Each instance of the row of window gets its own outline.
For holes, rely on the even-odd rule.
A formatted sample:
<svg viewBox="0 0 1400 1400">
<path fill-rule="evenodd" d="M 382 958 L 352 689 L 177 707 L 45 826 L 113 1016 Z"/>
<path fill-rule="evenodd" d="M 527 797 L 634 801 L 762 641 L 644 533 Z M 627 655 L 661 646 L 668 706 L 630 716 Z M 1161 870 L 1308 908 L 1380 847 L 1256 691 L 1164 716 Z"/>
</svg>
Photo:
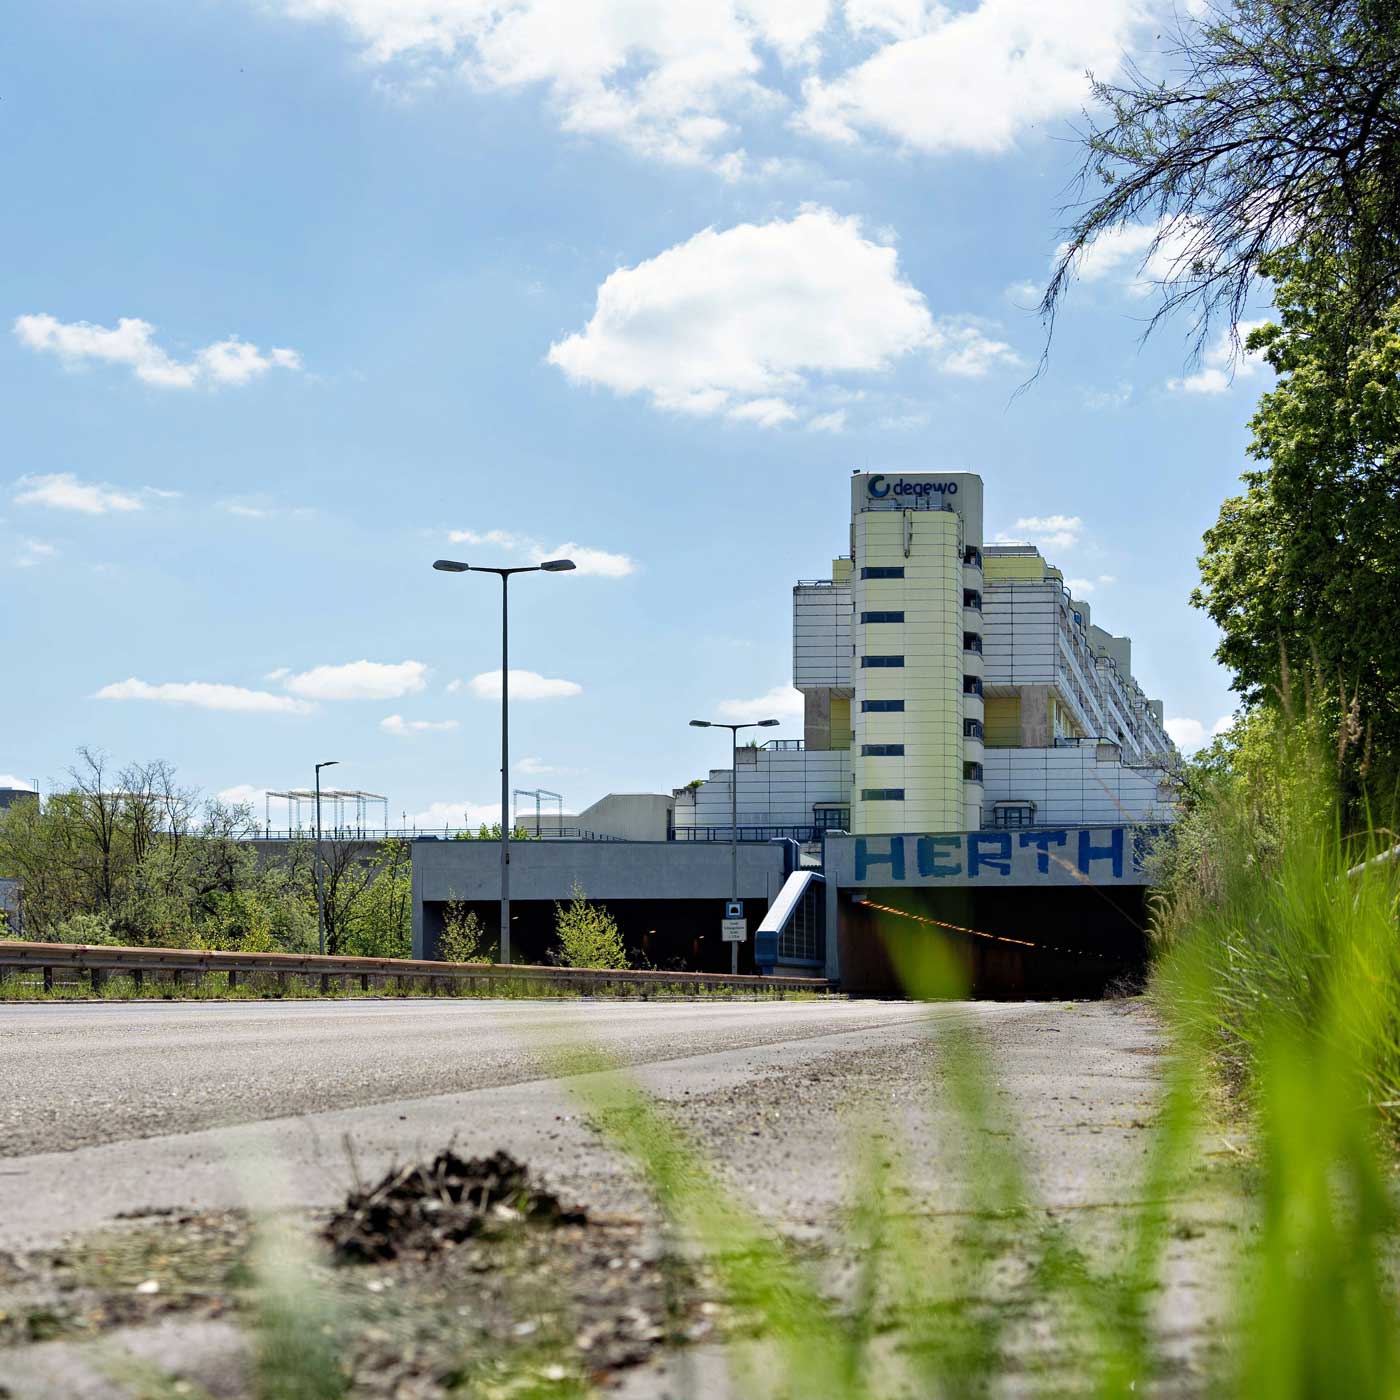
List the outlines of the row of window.
<svg viewBox="0 0 1400 1400">
<path fill-rule="evenodd" d="M 874 579 L 897 579 L 906 577 L 904 566 L 865 566 L 860 569 L 860 576 L 863 580 Z M 982 557 L 979 549 L 969 546 L 964 549 L 963 560 L 965 565 L 982 568 Z"/>
<path fill-rule="evenodd" d="M 905 801 L 905 788 L 867 788 L 861 790 L 861 801 Z M 982 765 L 968 762 L 964 764 L 964 781 L 983 782 Z"/>
<path fill-rule="evenodd" d="M 905 612 L 901 610 L 863 610 L 860 616 L 861 624 L 882 623 L 905 623 Z M 965 590 L 963 604 L 964 608 L 981 609 L 981 595 L 973 591 Z M 980 638 L 977 650 L 980 650 Z"/>
</svg>

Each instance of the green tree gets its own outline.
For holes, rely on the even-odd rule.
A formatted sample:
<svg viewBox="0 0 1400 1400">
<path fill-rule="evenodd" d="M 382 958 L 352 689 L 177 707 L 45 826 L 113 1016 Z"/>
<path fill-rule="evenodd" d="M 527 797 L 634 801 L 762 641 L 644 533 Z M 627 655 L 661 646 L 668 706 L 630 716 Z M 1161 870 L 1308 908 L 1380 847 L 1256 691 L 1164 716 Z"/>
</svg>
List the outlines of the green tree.
<svg viewBox="0 0 1400 1400">
<path fill-rule="evenodd" d="M 1154 320 L 1186 303 L 1197 311 L 1198 348 L 1217 314 L 1237 326 L 1267 259 L 1294 246 L 1305 232 L 1323 254 L 1357 254 L 1356 302 L 1372 317 L 1388 303 L 1383 271 L 1394 264 L 1400 239 L 1400 7 L 1392 0 L 1211 0 L 1206 14 L 1169 32 L 1169 50 L 1149 74 L 1132 68 L 1125 83 L 1093 83 L 1098 115 L 1087 117 L 1082 183 L 1102 186 L 1069 228 L 1041 306 L 1048 322 L 1073 278 L 1079 257 L 1096 238 L 1135 223 L 1153 230 L 1142 264 L 1161 282 L 1162 299 Z"/>
<path fill-rule="evenodd" d="M 391 839 L 382 842 L 377 853 L 366 862 L 368 879 L 361 895 L 346 913 L 341 944 L 343 952 L 349 955 L 398 958 L 410 956 L 412 936 L 411 851 L 407 841 Z"/>
<path fill-rule="evenodd" d="M 467 963 L 494 962 L 497 950 L 494 940 L 488 940 L 482 921 L 463 901 L 450 899 L 443 908 L 443 930 L 439 946 L 439 957 L 445 961 Z"/>
<path fill-rule="evenodd" d="M 1378 761 L 1374 777 L 1387 788 L 1395 782 L 1400 743 L 1400 628 L 1395 613 L 1400 594 L 1400 297 L 1394 299 L 1370 330 L 1360 333 L 1354 260 L 1314 248 L 1277 254 L 1264 267 L 1275 280 L 1278 321 L 1251 333 L 1249 347 L 1262 351 L 1279 376 L 1275 388 L 1263 395 L 1253 419 L 1250 454 L 1262 466 L 1244 475 L 1245 493 L 1227 500 L 1203 544 L 1202 581 L 1192 598 L 1222 629 L 1218 657 L 1234 674 L 1234 686 L 1249 703 L 1280 696 L 1288 689 L 1287 666 L 1318 682 L 1308 704 L 1347 751 L 1352 781 Z"/>
<path fill-rule="evenodd" d="M 629 965 L 621 934 L 614 919 L 605 906 L 588 904 L 584 889 L 575 881 L 570 904 L 565 908 L 556 903 L 556 932 L 559 940 L 552 956 L 558 965 L 573 967 L 627 969 Z"/>
</svg>

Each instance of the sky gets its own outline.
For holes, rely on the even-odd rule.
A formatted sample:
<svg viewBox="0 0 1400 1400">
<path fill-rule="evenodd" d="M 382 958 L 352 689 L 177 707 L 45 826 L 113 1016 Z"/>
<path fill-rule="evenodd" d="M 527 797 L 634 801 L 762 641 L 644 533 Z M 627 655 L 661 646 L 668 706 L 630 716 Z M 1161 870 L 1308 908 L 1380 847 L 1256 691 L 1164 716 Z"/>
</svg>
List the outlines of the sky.
<svg viewBox="0 0 1400 1400">
<path fill-rule="evenodd" d="M 1034 309 L 1074 203 L 1086 76 L 1159 65 L 1171 7 L 1148 0 L 407 0 L 21 0 L 0 74 L 0 177 L 8 194 L 0 295 L 0 782 L 60 784 L 80 745 L 126 760 L 166 759 L 192 788 L 263 807 L 264 790 L 310 785 L 314 762 L 336 758 L 335 783 L 387 795 L 392 825 L 491 820 L 499 802 L 500 587 L 493 577 L 432 572 L 436 556 L 514 565 L 569 554 L 575 573 L 525 575 L 511 584 L 512 787 L 557 790 L 573 812 L 607 792 L 666 791 L 728 762 L 723 738 L 686 727 L 689 718 L 782 718 L 781 737 L 801 736 L 800 698 L 791 689 L 791 587 L 845 552 L 851 470 L 972 470 L 986 480 L 987 535 L 1036 541 L 1105 628 L 1134 638 L 1134 672 L 1185 748 L 1206 740 L 1234 708 L 1210 621 L 1189 606 L 1201 536 L 1247 465 L 1248 417 L 1271 372 L 1216 341 L 1192 361 L 1188 324 L 1169 321 L 1144 341 L 1161 267 L 1143 263 L 1152 229 L 1124 227 L 1092 247 L 1059 318 L 1044 371 L 1028 384 L 1047 341 Z"/>
</svg>

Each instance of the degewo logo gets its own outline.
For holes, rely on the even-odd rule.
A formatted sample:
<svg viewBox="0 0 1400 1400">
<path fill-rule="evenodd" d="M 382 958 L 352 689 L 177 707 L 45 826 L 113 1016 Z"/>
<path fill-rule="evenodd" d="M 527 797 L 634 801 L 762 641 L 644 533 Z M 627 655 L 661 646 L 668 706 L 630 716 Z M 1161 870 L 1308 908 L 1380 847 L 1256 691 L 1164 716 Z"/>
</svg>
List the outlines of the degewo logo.
<svg viewBox="0 0 1400 1400">
<path fill-rule="evenodd" d="M 871 498 L 882 499 L 891 495 L 898 497 L 909 496 L 921 498 L 937 494 L 951 496 L 958 492 L 957 482 L 910 481 L 900 478 L 892 482 L 885 475 L 874 475 L 867 480 L 867 492 Z"/>
</svg>

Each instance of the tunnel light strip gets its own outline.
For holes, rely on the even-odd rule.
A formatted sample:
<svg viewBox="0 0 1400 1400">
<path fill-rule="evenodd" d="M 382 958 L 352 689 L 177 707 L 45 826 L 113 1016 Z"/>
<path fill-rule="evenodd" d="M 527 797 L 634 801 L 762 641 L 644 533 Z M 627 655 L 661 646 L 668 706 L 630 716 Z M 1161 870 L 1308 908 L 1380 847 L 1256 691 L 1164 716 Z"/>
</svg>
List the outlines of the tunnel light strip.
<svg viewBox="0 0 1400 1400">
<path fill-rule="evenodd" d="M 863 897 L 855 901 L 861 905 L 903 918 L 949 930 L 956 931 L 987 940 L 1027 947 L 1039 951 L 1054 951 L 1075 957 L 1098 961 L 1108 961 L 1098 955 L 1079 950 L 1050 945 L 994 934 L 916 914 L 908 911 L 877 903 Z"/>
</svg>

